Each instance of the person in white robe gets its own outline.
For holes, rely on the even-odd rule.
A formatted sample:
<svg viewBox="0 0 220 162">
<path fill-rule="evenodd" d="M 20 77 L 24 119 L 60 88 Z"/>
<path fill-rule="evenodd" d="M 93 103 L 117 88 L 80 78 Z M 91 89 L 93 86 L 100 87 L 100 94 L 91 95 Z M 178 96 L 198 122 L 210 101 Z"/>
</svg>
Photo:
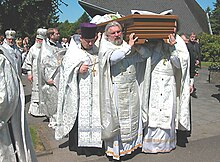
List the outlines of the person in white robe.
<svg viewBox="0 0 220 162">
<path fill-rule="evenodd" d="M 42 113 L 46 115 L 46 116 L 49 120 L 49 122 L 48 126 L 54 129 L 55 129 L 57 123 L 56 122 L 57 107 L 58 97 L 59 82 L 60 76 L 59 77 L 60 71 L 60 67 L 62 59 L 66 52 L 66 48 L 60 48 L 53 46 L 48 45 L 46 41 L 44 39 L 43 42 L 41 46 L 40 54 L 39 54 L 37 63 L 38 69 L 38 76 L 39 96 L 39 108 Z"/>
<path fill-rule="evenodd" d="M 103 143 L 101 139 L 100 109 L 99 98 L 100 93 L 99 86 L 99 71 L 98 67 L 99 62 L 98 55 L 98 47 L 94 44 L 97 39 L 96 28 L 96 24 L 90 23 L 81 23 L 80 27 L 81 31 L 80 39 L 80 43 L 78 45 L 74 40 L 74 38 L 71 39 L 70 45 L 66 54 L 63 59 L 61 66 L 60 81 L 59 87 L 58 102 L 58 109 L 57 120 L 58 124 L 55 133 L 55 138 L 59 140 L 59 139 L 63 138 L 68 135 L 69 137 L 69 151 L 76 151 L 78 155 L 84 155 L 89 156 L 94 154 L 97 155 L 104 155 Z"/>
<path fill-rule="evenodd" d="M 38 78 L 38 69 L 37 62 L 38 56 L 40 52 L 41 46 L 44 38 L 45 40 L 46 38 L 46 33 L 47 29 L 39 28 L 37 31 L 36 40 L 35 38 L 35 43 L 30 49 L 24 62 L 22 66 L 22 69 L 25 69 L 27 72 L 28 76 L 28 80 L 31 82 L 32 86 L 31 100 L 28 113 L 29 113 L 34 116 L 45 116 L 45 115 L 39 108 L 39 97 Z"/>
<path fill-rule="evenodd" d="M 5 38 L 2 46 L 7 49 L 12 57 L 16 64 L 16 70 L 21 78 L 22 69 L 21 71 L 22 61 L 22 55 L 20 51 L 15 42 L 16 31 L 15 33 L 15 31 L 10 29 L 11 30 L 6 30 L 5 33 L 6 38 L 5 36 Z"/>
<path fill-rule="evenodd" d="M 1 90 L 0 96 L 1 100 L 0 101 L 0 161 L 3 162 L 37 162 L 37 161 L 33 147 L 32 141 L 30 135 L 28 125 L 26 120 L 25 101 L 25 97 L 22 83 L 16 69 L 16 62 L 14 62 L 14 59 L 9 51 L 0 45 L 0 92 Z"/>
<path fill-rule="evenodd" d="M 142 140 L 143 136 L 142 129 L 142 123 L 141 108 L 139 86 L 137 75 L 138 75 L 145 70 L 138 70 L 137 68 L 139 63 L 144 61 L 151 56 L 151 52 L 148 49 L 146 45 L 133 46 L 137 38 L 135 38 L 135 33 L 131 33 L 129 37 L 129 42 L 127 43 L 123 40 L 122 27 L 118 22 L 114 21 L 107 24 L 105 28 L 105 33 L 103 33 L 100 45 L 99 55 L 100 59 L 100 75 L 101 81 L 100 85 L 101 93 L 100 97 L 101 111 L 102 137 L 105 143 L 106 155 L 111 157 L 116 160 L 120 160 L 120 157 L 131 153 L 138 148 L 142 146 Z"/>
<path fill-rule="evenodd" d="M 169 152 L 176 148 L 176 130 L 181 129 L 190 130 L 189 109 L 189 105 L 188 107 L 189 99 L 189 55 L 185 44 L 181 38 L 176 34 L 176 40 L 172 34 L 169 39 L 176 43 L 171 43 L 172 45 L 166 43 L 162 40 L 157 43 L 154 48 L 152 56 L 151 63 L 152 67 L 150 89 L 149 94 L 148 117 L 148 124 L 144 130 L 144 137 L 143 142 L 142 151 L 146 153 L 160 153 Z"/>
</svg>

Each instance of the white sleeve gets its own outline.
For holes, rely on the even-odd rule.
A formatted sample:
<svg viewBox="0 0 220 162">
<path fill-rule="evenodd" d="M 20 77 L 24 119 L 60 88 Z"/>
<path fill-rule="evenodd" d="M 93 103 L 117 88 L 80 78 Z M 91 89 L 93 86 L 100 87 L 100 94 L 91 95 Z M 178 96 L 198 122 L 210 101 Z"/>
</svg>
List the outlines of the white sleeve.
<svg viewBox="0 0 220 162">
<path fill-rule="evenodd" d="M 6 124 L 13 114 L 15 110 L 18 103 L 17 103 L 19 96 L 19 88 L 17 80 L 17 75 L 15 71 L 12 67 L 8 60 L 1 54 L 0 55 L 0 93 L 0 129 Z"/>
<path fill-rule="evenodd" d="M 131 46 L 127 46 L 116 50 L 112 53 L 110 57 L 111 65 L 113 65 L 120 61 L 127 55 L 131 52 Z"/>
<path fill-rule="evenodd" d="M 173 56 L 173 54 L 170 58 L 171 61 L 174 66 L 179 69 L 180 67 L 181 69 L 181 66 L 179 58 L 177 56 Z"/>
</svg>

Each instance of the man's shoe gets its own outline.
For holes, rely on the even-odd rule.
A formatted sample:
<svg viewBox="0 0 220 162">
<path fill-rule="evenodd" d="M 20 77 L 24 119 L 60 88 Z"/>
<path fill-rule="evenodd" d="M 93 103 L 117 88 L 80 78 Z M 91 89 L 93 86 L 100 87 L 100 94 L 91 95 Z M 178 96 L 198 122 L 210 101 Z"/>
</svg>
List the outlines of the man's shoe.
<svg viewBox="0 0 220 162">
<path fill-rule="evenodd" d="M 197 94 L 194 92 L 190 94 L 192 95 L 191 96 L 194 98 L 198 98 Z"/>
</svg>

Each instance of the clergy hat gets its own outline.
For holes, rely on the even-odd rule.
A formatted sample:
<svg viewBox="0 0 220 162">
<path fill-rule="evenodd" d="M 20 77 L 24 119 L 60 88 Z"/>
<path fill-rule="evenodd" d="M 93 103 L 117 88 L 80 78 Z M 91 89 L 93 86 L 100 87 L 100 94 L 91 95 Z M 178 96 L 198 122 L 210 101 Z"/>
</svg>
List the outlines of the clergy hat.
<svg viewBox="0 0 220 162">
<path fill-rule="evenodd" d="M 96 34 L 96 30 L 97 28 L 96 24 L 92 23 L 82 23 L 80 24 L 81 34 L 82 38 L 89 39 L 95 38 Z"/>
<path fill-rule="evenodd" d="M 41 39 L 45 39 L 46 37 L 47 29 L 43 28 L 39 28 L 37 31 L 37 33 L 36 38 Z"/>
<path fill-rule="evenodd" d="M 11 39 L 15 39 L 16 32 L 15 31 L 10 29 L 11 30 L 6 30 L 5 33 L 6 38 Z"/>
</svg>

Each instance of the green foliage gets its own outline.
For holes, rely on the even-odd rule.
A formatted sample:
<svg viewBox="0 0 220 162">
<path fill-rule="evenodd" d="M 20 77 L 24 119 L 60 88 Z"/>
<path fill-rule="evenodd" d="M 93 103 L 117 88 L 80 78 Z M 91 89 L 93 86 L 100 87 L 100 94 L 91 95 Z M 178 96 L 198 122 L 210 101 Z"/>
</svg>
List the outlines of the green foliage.
<svg viewBox="0 0 220 162">
<path fill-rule="evenodd" d="M 63 3 L 62 0 L 3 0 L 1 1 L 0 2 L 0 15 L 1 19 L 0 24 L 0 34 L 4 34 L 5 30 L 9 29 L 13 29 L 17 31 L 18 36 L 22 37 L 29 36 L 30 38 L 34 38 L 36 33 L 36 30 L 40 27 L 46 27 L 46 28 L 55 26 L 59 19 L 58 12 L 60 12 L 59 7 L 60 4 Z"/>
<path fill-rule="evenodd" d="M 201 63 L 201 67 L 205 67 L 207 68 L 213 63 L 211 62 L 206 62 L 202 61 Z"/>
<path fill-rule="evenodd" d="M 215 7 L 213 11 L 211 12 L 210 19 L 211 25 L 213 32 L 213 34 L 220 34 L 220 0 L 216 0 L 216 3 L 214 3 L 214 7 Z"/>
<path fill-rule="evenodd" d="M 60 33 L 60 38 L 65 37 L 70 38 L 70 36 L 72 36 L 76 31 L 76 30 L 80 28 L 80 23 L 85 22 L 89 22 L 90 20 L 89 16 L 84 12 L 80 18 L 75 22 L 74 23 L 70 23 L 67 21 L 66 21 L 62 23 L 58 23 L 58 27 L 57 27 Z"/>
<path fill-rule="evenodd" d="M 85 13 L 74 23 L 70 23 L 66 20 L 63 24 L 58 22 L 59 18 L 58 14 L 63 12 L 59 9 L 60 5 L 69 5 L 61 0 L 2 0 L 0 3 L 0 15 L 1 19 L 0 24 L 0 35 L 4 35 L 5 31 L 8 29 L 12 29 L 16 31 L 18 36 L 23 38 L 27 36 L 33 40 L 35 39 L 36 32 L 39 27 L 43 27 L 47 28 L 52 27 L 56 27 L 60 30 L 61 38 L 66 37 L 68 38 L 75 33 L 76 30 L 78 29 L 81 22 L 87 22 L 90 20 L 89 16 Z"/>
<path fill-rule="evenodd" d="M 212 62 L 212 65 L 219 65 L 220 67 L 220 35 L 210 35 L 205 33 L 201 33 L 198 37 L 200 41 L 201 48 L 202 60 L 208 62 Z"/>
<path fill-rule="evenodd" d="M 59 31 L 60 34 L 60 38 L 64 37 L 69 38 L 69 37 L 71 34 L 72 32 L 73 34 L 73 25 L 75 24 L 71 23 L 69 23 L 66 19 L 66 21 L 62 23 L 58 23 L 57 27 Z"/>
</svg>

